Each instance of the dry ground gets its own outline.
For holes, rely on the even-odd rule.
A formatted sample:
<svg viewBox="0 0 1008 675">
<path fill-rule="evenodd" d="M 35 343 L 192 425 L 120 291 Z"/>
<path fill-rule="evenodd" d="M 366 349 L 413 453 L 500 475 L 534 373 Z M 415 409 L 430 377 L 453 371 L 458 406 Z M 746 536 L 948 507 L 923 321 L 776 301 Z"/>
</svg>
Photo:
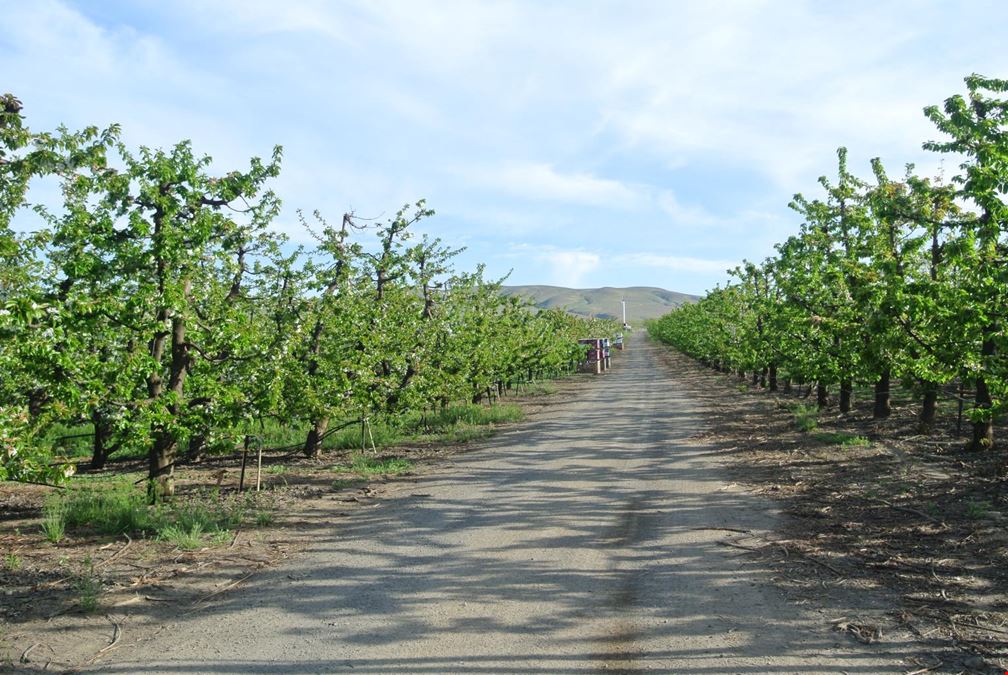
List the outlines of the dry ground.
<svg viewBox="0 0 1008 675">
<path fill-rule="evenodd" d="M 664 359 L 682 382 L 703 399 L 710 416 L 710 428 L 701 437 L 718 448 L 737 483 L 779 501 L 788 518 L 773 540 L 745 542 L 777 568 L 777 581 L 800 601 L 829 606 L 831 593 L 854 590 L 889 598 L 890 608 L 867 617 L 837 617 L 837 627 L 864 641 L 882 640 L 887 632 L 909 629 L 917 638 L 922 672 L 1005 672 L 1008 666 L 1008 482 L 1001 474 L 1005 453 L 976 454 L 963 451 L 966 438 L 957 435 L 952 421 L 927 436 L 918 433 L 914 406 L 897 407 L 887 421 L 872 420 L 871 401 L 863 401 L 848 416 L 826 408 L 816 429 L 805 433 L 796 428 L 794 406 L 815 403 L 800 397 L 803 392 L 773 394 L 747 385 L 734 376 L 717 373 L 678 353 L 666 349 Z M 865 439 L 865 445 L 842 445 L 836 441 L 845 436 Z"/>
</svg>

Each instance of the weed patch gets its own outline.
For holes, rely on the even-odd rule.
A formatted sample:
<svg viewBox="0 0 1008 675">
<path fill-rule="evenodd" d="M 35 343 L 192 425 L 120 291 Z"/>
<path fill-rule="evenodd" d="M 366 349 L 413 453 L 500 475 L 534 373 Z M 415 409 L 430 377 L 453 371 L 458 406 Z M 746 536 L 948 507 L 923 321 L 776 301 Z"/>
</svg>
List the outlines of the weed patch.
<svg viewBox="0 0 1008 675">
<path fill-rule="evenodd" d="M 204 531 L 201 522 L 190 523 L 189 527 L 175 524 L 167 525 L 159 530 L 158 534 L 158 538 L 169 543 L 182 550 L 192 550 L 202 547 L 204 543 Z"/>
<path fill-rule="evenodd" d="M 110 535 L 127 534 L 143 536 L 152 535 L 160 540 L 170 541 L 181 548 L 187 548 L 189 542 L 199 539 L 202 545 L 204 534 L 213 536 L 239 527 L 245 522 L 260 522 L 273 507 L 262 494 L 250 493 L 223 498 L 216 489 L 153 506 L 146 503 L 145 495 L 130 484 L 109 484 L 102 490 L 87 488 L 75 490 L 56 496 L 45 505 L 42 528 L 48 539 L 56 543 L 62 539 L 66 529 L 87 529 L 97 533 Z"/>
<path fill-rule="evenodd" d="M 558 390 L 557 386 L 551 382 L 545 381 L 537 381 L 520 386 L 520 394 L 527 396 L 543 396 L 555 394 Z"/>
<path fill-rule="evenodd" d="M 966 505 L 966 516 L 971 519 L 978 520 L 985 518 L 988 514 L 993 506 L 990 501 L 980 500 L 982 501 L 969 501 Z"/>
<path fill-rule="evenodd" d="M 814 406 L 800 404 L 795 406 L 792 410 L 794 417 L 794 424 L 797 429 L 804 432 L 808 432 L 817 428 L 818 424 L 818 409 Z"/>
<path fill-rule="evenodd" d="M 83 611 L 90 613 L 96 611 L 99 606 L 99 598 L 102 588 L 101 580 L 95 572 L 93 559 L 89 556 L 84 558 L 81 569 L 74 579 L 74 588 L 78 596 L 78 604 Z"/>
<path fill-rule="evenodd" d="M 821 432 L 814 435 L 814 438 L 820 442 L 848 447 L 866 447 L 871 445 L 871 441 L 863 436 L 842 432 Z"/>
<path fill-rule="evenodd" d="M 399 474 L 411 470 L 413 466 L 410 461 L 402 458 L 386 457 L 376 457 L 363 454 L 356 454 L 349 464 L 334 465 L 333 470 L 343 472 L 356 474 L 362 476 L 387 475 Z"/>
<path fill-rule="evenodd" d="M 58 543 L 64 538 L 65 534 L 67 518 L 67 512 L 65 502 L 60 495 L 57 495 L 48 500 L 43 508 L 43 519 L 41 524 L 41 528 L 47 540 L 54 544 Z"/>
</svg>

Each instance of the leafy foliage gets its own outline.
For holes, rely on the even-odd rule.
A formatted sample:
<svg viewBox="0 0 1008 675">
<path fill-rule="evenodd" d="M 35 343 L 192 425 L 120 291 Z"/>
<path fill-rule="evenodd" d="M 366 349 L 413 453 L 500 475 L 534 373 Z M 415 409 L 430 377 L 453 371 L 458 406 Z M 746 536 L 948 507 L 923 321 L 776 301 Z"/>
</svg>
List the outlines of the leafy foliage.
<svg viewBox="0 0 1008 675">
<path fill-rule="evenodd" d="M 318 243 L 313 248 L 293 247 L 270 227 L 281 205 L 269 184 L 280 172 L 281 147 L 267 160 L 252 157 L 246 168 L 221 173 L 186 140 L 166 149 L 128 148 L 117 126 L 35 134 L 23 122 L 20 102 L 8 94 L 0 100 L 0 372 L 0 479 L 59 483 L 71 472 L 54 451 L 63 433 L 82 429 L 91 441 L 91 468 L 100 468 L 115 453 L 148 457 L 148 502 L 174 493 L 174 466 L 216 450 L 230 450 L 268 428 L 308 428 L 303 450 L 311 458 L 322 454 L 329 436 L 364 420 L 377 422 L 450 410 L 454 404 L 496 400 L 509 385 L 567 371 L 585 356 L 578 338 L 612 335 L 616 324 L 576 318 L 557 311 L 535 312 L 519 299 L 502 297 L 499 282 L 485 279 L 482 269 L 457 273 L 451 261 L 459 252 L 428 236 L 415 237 L 416 225 L 435 214 L 422 200 L 402 207 L 392 218 L 377 224 L 346 213 L 334 227 L 318 212 L 300 222 Z M 63 204 L 31 204 L 31 179 L 43 176 L 60 183 Z M 10 220 L 30 205 L 45 225 L 31 234 L 15 234 Z"/>
<path fill-rule="evenodd" d="M 921 423 L 926 428 L 933 424 L 939 387 L 957 378 L 976 389 L 971 449 L 993 447 L 993 421 L 1008 408 L 1008 361 L 1005 357 L 1008 296 L 1008 145 L 1008 81 L 972 75 L 964 79 L 968 90 L 924 111 L 946 139 L 923 144 L 927 150 L 956 154 L 964 160 L 950 182 L 916 176 L 910 165 L 901 181 L 890 178 L 879 160 L 872 161 L 873 184 L 849 173 L 845 148 L 838 150 L 838 179 L 819 181 L 825 195 L 819 200 L 796 195 L 791 205 L 804 220 L 798 233 L 776 247 L 777 254 L 760 264 L 747 262 L 732 272 L 734 282 L 649 324 L 654 336 L 719 369 L 754 373 L 774 390 L 778 373 L 796 382 L 817 382 L 819 407 L 826 404 L 827 387 L 839 385 L 841 411 L 846 412 L 854 382 L 875 383 L 875 417 L 886 417 L 891 378 L 913 383 L 922 400 Z"/>
</svg>

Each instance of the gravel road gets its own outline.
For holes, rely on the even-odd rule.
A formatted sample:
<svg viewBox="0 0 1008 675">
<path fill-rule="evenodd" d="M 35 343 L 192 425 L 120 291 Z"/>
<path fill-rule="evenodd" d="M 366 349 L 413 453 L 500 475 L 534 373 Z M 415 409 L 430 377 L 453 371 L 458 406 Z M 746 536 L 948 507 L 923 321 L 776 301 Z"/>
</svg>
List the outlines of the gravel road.
<svg viewBox="0 0 1008 675">
<path fill-rule="evenodd" d="M 906 672 L 895 642 L 865 646 L 830 628 L 845 609 L 818 609 L 789 603 L 771 582 L 771 574 L 758 556 L 722 544 L 773 531 L 777 516 L 768 502 L 727 484 L 719 458 L 692 437 L 704 427 L 703 413 L 677 384 L 646 339 L 638 336 L 608 374 L 587 379 L 578 394 L 482 444 L 480 448 L 421 478 L 393 483 L 382 498 L 321 530 L 316 544 L 295 562 L 255 576 L 208 607 L 170 625 L 148 640 L 112 650 L 95 668 L 103 672 L 253 673 L 257 672 L 492 673 L 672 672 L 681 673 Z"/>
</svg>

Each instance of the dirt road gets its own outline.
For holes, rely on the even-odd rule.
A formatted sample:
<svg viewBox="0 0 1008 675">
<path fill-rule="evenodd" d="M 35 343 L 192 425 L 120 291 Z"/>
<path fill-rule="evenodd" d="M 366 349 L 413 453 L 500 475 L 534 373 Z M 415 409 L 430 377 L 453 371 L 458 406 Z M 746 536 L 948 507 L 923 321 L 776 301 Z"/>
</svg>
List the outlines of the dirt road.
<svg viewBox="0 0 1008 675">
<path fill-rule="evenodd" d="M 717 456 L 690 438 L 703 428 L 703 413 L 668 374 L 648 341 L 638 336 L 610 373 L 587 382 L 580 395 L 498 436 L 431 476 L 395 484 L 384 498 L 319 532 L 317 545 L 292 565 L 261 573 L 185 620 L 167 626 L 150 640 L 114 649 L 94 667 L 104 672 L 171 672 L 560 673 L 653 671 L 683 673 L 906 672 L 897 641 L 865 646 L 830 628 L 845 609 L 798 607 L 780 595 L 759 558 L 727 544 L 771 532 L 777 519 L 768 503 L 727 484 Z"/>
</svg>

